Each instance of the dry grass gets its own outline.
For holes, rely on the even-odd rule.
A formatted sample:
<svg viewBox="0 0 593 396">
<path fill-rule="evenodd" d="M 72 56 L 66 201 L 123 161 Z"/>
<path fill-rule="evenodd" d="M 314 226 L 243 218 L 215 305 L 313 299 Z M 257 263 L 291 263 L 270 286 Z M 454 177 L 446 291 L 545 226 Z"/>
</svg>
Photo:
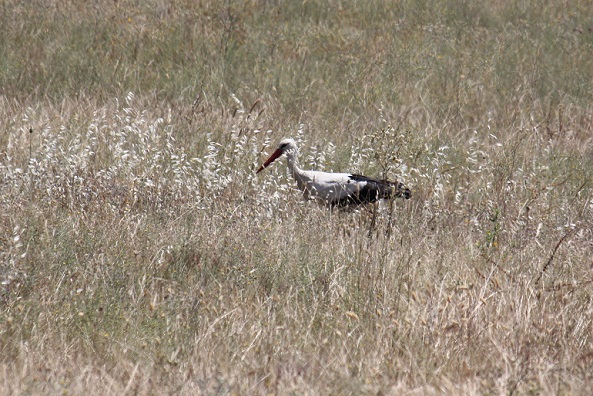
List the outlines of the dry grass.
<svg viewBox="0 0 593 396">
<path fill-rule="evenodd" d="M 330 7 L 315 1 L 277 3 L 273 1 L 213 2 L 101 2 L 91 8 L 78 1 L 61 3 L 5 1 L 0 9 L 0 175 L 0 393 L 7 394 L 502 394 L 584 394 L 593 387 L 593 197 L 592 37 L 587 2 L 491 2 L 479 4 L 451 0 L 444 2 L 337 2 Z M 300 144 L 303 162 L 310 168 L 353 171 L 402 179 L 412 187 L 413 199 L 356 211 L 332 212 L 302 200 L 282 165 L 256 176 L 253 172 L 280 137 L 293 136 Z"/>
</svg>

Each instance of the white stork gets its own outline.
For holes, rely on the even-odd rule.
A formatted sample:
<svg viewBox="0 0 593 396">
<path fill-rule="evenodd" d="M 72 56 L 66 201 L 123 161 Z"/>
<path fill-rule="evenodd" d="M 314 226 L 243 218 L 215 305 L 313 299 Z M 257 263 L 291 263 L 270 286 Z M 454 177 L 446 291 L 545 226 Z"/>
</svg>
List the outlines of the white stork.
<svg viewBox="0 0 593 396">
<path fill-rule="evenodd" d="M 283 154 L 286 154 L 288 167 L 299 188 L 303 192 L 306 199 L 314 198 L 329 206 L 340 206 L 357 205 L 375 202 L 381 199 L 389 199 L 397 197 L 410 198 L 412 192 L 401 183 L 376 179 L 360 175 L 347 173 L 333 173 L 317 171 L 309 171 L 301 170 L 298 164 L 298 151 L 294 139 L 285 139 L 280 142 L 279 146 L 257 171 L 258 173 L 267 167 Z"/>
</svg>

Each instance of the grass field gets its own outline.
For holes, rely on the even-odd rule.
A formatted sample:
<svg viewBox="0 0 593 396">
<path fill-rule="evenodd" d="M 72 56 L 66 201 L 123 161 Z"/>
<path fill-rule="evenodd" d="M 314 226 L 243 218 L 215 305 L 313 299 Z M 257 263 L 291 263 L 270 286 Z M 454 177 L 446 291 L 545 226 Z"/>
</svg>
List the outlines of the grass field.
<svg viewBox="0 0 593 396">
<path fill-rule="evenodd" d="M 214 395 L 589 394 L 593 386 L 593 19 L 589 1 L 332 1 L 165 1 L 3 1 L 0 7 L 0 394 L 187 394 Z M 412 198 L 350 211 L 332 211 L 302 199 L 282 161 L 256 175 L 255 170 L 284 136 L 299 142 L 305 168 L 355 172 L 401 180 L 412 189 Z"/>
</svg>

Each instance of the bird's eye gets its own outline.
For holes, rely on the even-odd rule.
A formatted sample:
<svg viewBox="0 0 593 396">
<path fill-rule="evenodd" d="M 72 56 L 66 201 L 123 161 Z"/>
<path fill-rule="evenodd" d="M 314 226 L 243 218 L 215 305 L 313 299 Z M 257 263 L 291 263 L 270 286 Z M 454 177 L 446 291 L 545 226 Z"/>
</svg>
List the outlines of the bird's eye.
<svg viewBox="0 0 593 396">
<path fill-rule="evenodd" d="M 285 143 L 280 145 L 280 149 L 283 149 L 288 145 Z"/>
</svg>

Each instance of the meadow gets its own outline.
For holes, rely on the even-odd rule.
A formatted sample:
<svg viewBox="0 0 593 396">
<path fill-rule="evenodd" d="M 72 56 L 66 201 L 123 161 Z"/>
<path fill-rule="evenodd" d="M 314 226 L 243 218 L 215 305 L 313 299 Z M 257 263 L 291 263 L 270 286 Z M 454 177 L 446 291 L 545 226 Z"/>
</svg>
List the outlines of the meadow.
<svg viewBox="0 0 593 396">
<path fill-rule="evenodd" d="M 593 20 L 589 1 L 439 1 L 201 0 L 98 1 L 6 0 L 0 4 L 0 394 L 367 395 L 588 394 L 593 388 Z M 357 173 L 400 180 L 412 189 L 412 198 L 345 210 L 332 210 L 304 200 L 281 160 L 256 176 L 255 170 L 285 136 L 298 141 L 303 168 Z"/>
</svg>

